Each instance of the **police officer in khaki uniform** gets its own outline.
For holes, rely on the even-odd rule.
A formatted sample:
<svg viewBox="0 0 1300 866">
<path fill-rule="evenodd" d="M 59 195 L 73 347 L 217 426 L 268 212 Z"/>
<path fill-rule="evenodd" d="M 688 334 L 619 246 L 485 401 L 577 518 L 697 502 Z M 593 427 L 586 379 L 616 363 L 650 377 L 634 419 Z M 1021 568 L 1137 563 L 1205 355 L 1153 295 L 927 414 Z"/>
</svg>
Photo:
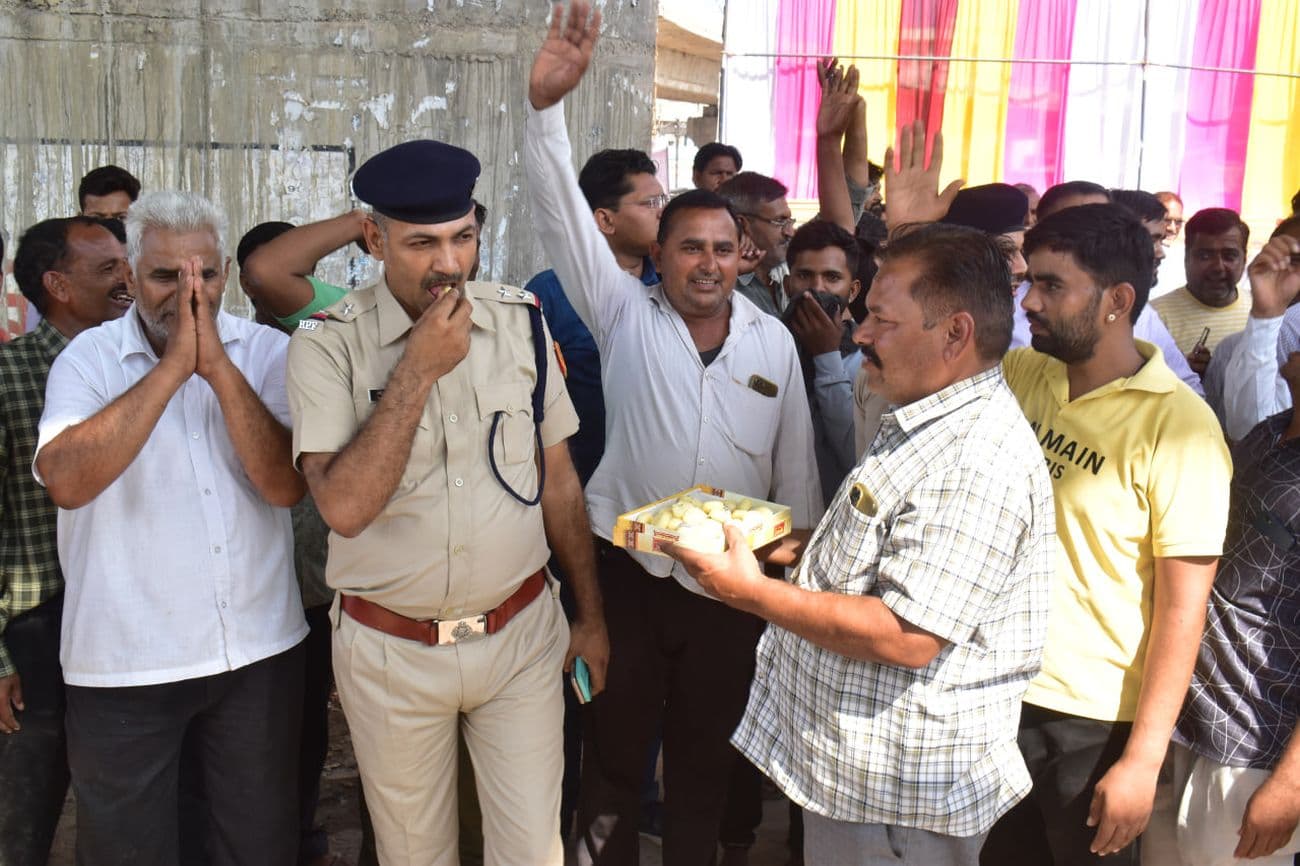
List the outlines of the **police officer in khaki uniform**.
<svg viewBox="0 0 1300 866">
<path fill-rule="evenodd" d="M 331 531 L 327 581 L 337 592 L 333 646 L 335 672 L 374 825 L 381 864 L 456 864 L 456 758 L 458 725 L 470 749 L 483 815 L 486 864 L 562 864 L 558 819 L 561 775 L 562 677 L 579 655 L 590 665 L 593 691 L 602 688 L 608 648 L 582 491 L 565 443 L 578 424 L 532 294 L 515 288 L 465 280 L 477 258 L 477 233 L 471 196 L 480 163 L 464 150 L 433 141 L 414 141 L 383 151 L 354 175 L 354 193 L 374 209 L 364 227 L 366 243 L 386 269 L 379 284 L 351 292 L 317 318 L 304 319 L 290 343 L 288 376 L 295 458 Z M 552 551 L 573 582 L 579 614 L 569 628 L 544 567 Z"/>
</svg>

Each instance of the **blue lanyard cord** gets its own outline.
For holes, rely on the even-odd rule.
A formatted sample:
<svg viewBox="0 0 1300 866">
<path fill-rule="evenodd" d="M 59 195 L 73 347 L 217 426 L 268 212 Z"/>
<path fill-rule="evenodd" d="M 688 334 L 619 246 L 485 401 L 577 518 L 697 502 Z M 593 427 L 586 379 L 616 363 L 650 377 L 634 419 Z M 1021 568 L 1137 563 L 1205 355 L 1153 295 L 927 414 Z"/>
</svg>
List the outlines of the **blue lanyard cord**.
<svg viewBox="0 0 1300 866">
<path fill-rule="evenodd" d="M 527 499 L 515 490 L 504 478 L 499 470 L 495 457 L 494 448 L 498 426 L 503 412 L 497 411 L 494 415 L 489 434 L 488 451 L 490 467 L 496 479 L 511 496 L 524 505 L 529 507 L 538 505 L 541 501 L 545 478 L 545 459 L 540 432 L 540 424 L 534 424 L 534 431 L 536 446 L 536 452 L 539 457 L 538 464 L 539 478 L 536 496 L 531 499 Z"/>
</svg>

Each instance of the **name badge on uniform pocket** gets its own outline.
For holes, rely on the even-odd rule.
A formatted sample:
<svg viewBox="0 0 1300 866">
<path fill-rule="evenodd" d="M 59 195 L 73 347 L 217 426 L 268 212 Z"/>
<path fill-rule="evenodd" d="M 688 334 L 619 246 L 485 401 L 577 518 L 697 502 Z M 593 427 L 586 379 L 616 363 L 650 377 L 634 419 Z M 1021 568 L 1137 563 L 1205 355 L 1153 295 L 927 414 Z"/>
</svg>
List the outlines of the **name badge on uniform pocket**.
<svg viewBox="0 0 1300 866">
<path fill-rule="evenodd" d="M 860 482 L 853 484 L 848 494 L 851 505 L 860 513 L 869 517 L 873 517 L 877 514 L 878 504 L 871 492 Z"/>
<path fill-rule="evenodd" d="M 755 374 L 750 377 L 748 381 L 748 387 L 759 394 L 770 398 L 774 398 L 778 395 L 779 389 L 775 383 L 765 378 Z"/>
</svg>

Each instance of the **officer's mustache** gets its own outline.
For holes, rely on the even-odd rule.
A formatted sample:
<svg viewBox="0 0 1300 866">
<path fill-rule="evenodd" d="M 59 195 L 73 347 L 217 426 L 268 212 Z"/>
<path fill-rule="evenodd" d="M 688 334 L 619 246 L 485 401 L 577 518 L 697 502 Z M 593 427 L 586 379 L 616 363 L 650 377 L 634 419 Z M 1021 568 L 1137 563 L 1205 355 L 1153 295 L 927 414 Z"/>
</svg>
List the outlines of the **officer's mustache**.
<svg viewBox="0 0 1300 866">
<path fill-rule="evenodd" d="M 421 289 L 437 296 L 442 292 L 435 292 L 436 288 L 441 286 L 448 290 L 460 285 L 464 280 L 463 272 L 437 272 L 424 276 L 421 283 Z"/>
<path fill-rule="evenodd" d="M 863 346 L 861 349 L 863 357 L 876 366 L 883 369 L 883 365 L 879 357 L 872 347 Z"/>
</svg>

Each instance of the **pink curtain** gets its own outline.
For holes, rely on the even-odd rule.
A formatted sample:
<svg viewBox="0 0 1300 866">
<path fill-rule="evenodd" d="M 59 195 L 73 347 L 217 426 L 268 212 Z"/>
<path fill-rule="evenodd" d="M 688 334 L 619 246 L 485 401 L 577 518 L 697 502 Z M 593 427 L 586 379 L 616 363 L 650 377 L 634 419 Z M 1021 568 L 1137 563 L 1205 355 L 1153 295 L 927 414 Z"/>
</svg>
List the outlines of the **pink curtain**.
<svg viewBox="0 0 1300 866">
<path fill-rule="evenodd" d="M 927 140 L 942 127 L 944 103 L 949 63 L 943 61 L 919 60 L 900 60 L 898 64 L 897 125 L 901 127 L 919 119 L 926 125 Z M 899 55 L 950 56 L 953 42 L 958 0 L 903 0 L 900 20 Z"/>
<path fill-rule="evenodd" d="M 1240 210 L 1242 189 L 1252 107 L 1253 79 L 1252 75 L 1194 69 L 1191 73 L 1186 122 L 1186 140 L 1180 186 L 1189 211 L 1217 206 Z M 1254 69 L 1261 0 L 1201 0 L 1191 65 L 1249 70 Z"/>
<path fill-rule="evenodd" d="M 1069 84 L 1069 64 L 1037 64 L 1015 63 L 1012 72 L 1007 116 L 1003 180 L 1008 183 L 1027 182 L 1040 191 L 1062 181 L 1065 108 Z M 1018 59 L 1045 59 L 1068 60 L 1071 55 L 1076 4 L 1075 0 L 1022 0 L 1019 12 L 1014 57 Z"/>
<path fill-rule="evenodd" d="M 816 57 L 828 55 L 833 51 L 836 0 L 781 0 L 778 13 L 776 34 L 778 55 L 774 99 L 775 177 L 789 187 L 791 198 L 808 199 L 817 198 L 816 173 L 816 139 L 815 124 L 820 95 L 816 72 Z M 813 55 L 805 58 L 787 55 Z"/>
</svg>

